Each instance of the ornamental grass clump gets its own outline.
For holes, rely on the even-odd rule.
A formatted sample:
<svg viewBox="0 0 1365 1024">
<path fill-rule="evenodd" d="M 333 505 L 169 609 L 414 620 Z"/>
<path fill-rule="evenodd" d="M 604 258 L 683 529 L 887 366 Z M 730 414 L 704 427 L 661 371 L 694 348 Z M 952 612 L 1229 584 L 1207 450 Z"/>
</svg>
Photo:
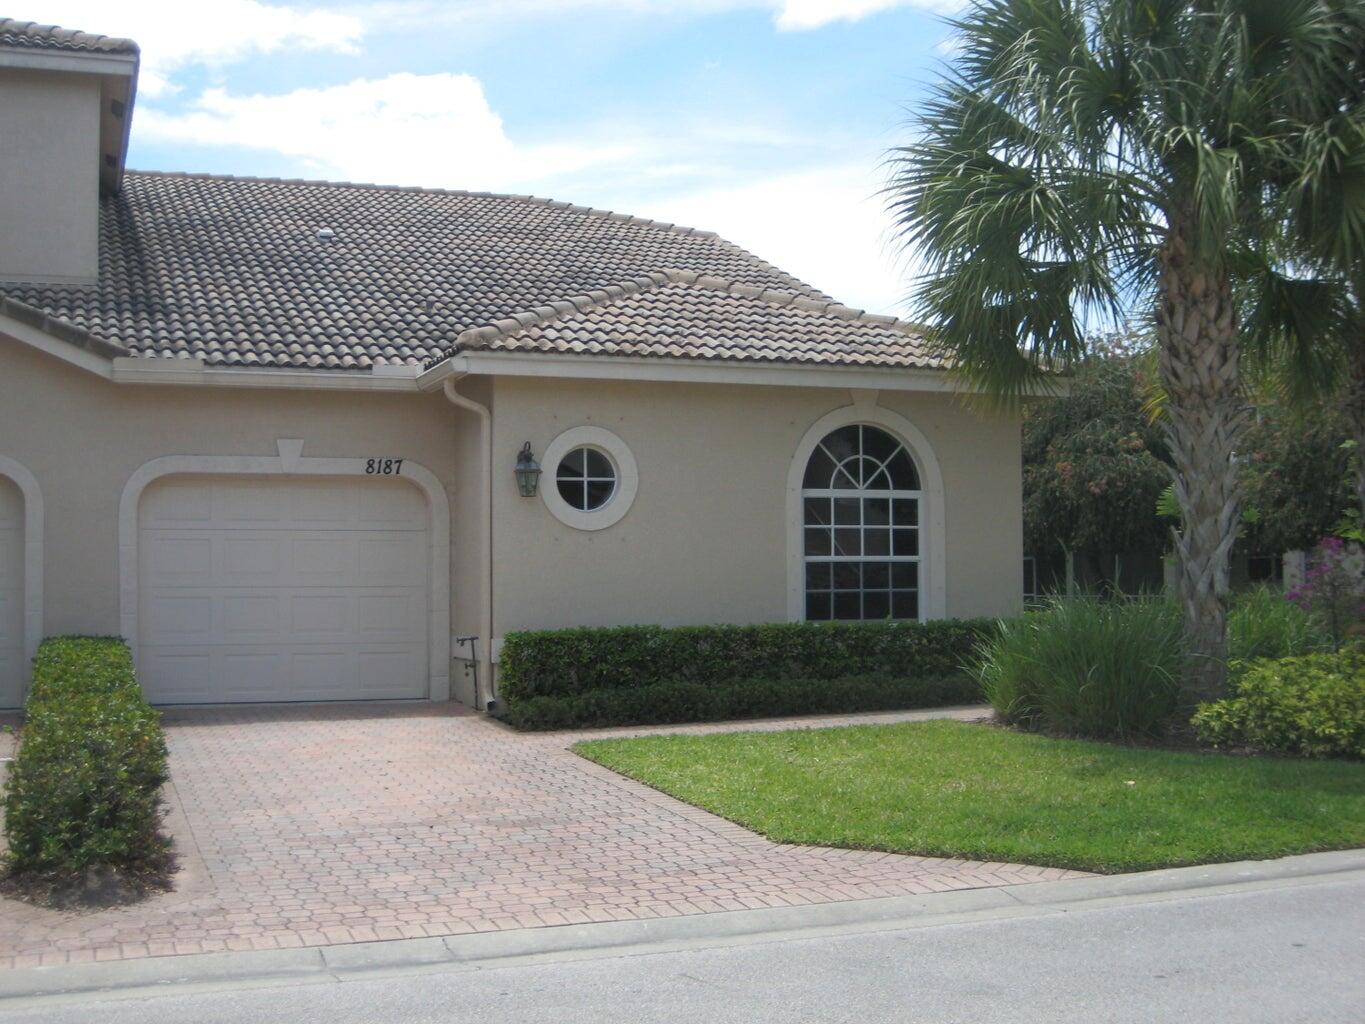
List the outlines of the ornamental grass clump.
<svg viewBox="0 0 1365 1024">
<path fill-rule="evenodd" d="M 1177 711 L 1184 660 L 1180 609 L 1173 602 L 1149 597 L 1110 602 L 1083 597 L 1051 599 L 1040 611 L 1001 624 L 998 635 L 979 644 L 973 669 L 998 717 L 1006 723 L 1036 731 L 1098 738 L 1131 739 L 1161 735 Z"/>
<path fill-rule="evenodd" d="M 1271 587 L 1259 586 L 1238 595 L 1233 604 L 1228 621 L 1228 651 L 1233 665 L 1257 659 L 1292 657 L 1333 650 L 1334 644 L 1330 630 L 1313 613 L 1290 600 L 1286 595 Z"/>
</svg>

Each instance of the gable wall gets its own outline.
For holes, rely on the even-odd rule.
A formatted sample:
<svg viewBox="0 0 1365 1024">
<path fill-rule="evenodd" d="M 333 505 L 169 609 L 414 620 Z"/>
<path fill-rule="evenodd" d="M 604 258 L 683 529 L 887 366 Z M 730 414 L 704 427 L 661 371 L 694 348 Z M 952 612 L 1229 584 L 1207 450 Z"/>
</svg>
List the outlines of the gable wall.
<svg viewBox="0 0 1365 1024">
<path fill-rule="evenodd" d="M 98 225 L 100 84 L 97 77 L 0 69 L 0 282 L 93 283 L 98 269 Z"/>
</svg>

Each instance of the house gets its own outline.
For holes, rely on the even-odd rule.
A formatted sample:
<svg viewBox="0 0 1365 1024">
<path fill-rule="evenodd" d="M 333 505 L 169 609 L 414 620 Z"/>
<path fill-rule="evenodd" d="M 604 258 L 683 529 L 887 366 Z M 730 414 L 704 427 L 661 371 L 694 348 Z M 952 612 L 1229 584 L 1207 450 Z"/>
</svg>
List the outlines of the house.
<svg viewBox="0 0 1365 1024">
<path fill-rule="evenodd" d="M 508 631 L 585 625 L 923 618 L 1011 614 L 1022 607 L 1019 418 L 969 405 L 911 326 L 851 309 L 712 233 L 525 196 L 125 170 L 139 58 L 134 42 L 0 19 L 0 708 L 22 703 L 27 661 L 43 634 L 122 634 L 132 645 L 149 698 L 164 703 L 454 697 L 483 707 L 493 694 L 500 640 Z"/>
</svg>

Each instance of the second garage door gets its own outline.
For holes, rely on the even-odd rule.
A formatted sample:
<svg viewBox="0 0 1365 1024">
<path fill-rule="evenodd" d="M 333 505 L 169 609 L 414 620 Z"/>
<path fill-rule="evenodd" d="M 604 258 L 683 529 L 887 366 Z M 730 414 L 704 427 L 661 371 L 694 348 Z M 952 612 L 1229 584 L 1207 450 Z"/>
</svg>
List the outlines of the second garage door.
<svg viewBox="0 0 1365 1024">
<path fill-rule="evenodd" d="M 200 703 L 421 698 L 428 695 L 429 517 L 423 493 L 401 480 L 349 478 L 209 477 L 169 477 L 148 487 L 140 502 L 138 553 L 139 624 L 138 673 L 150 700 L 160 703 Z"/>
</svg>

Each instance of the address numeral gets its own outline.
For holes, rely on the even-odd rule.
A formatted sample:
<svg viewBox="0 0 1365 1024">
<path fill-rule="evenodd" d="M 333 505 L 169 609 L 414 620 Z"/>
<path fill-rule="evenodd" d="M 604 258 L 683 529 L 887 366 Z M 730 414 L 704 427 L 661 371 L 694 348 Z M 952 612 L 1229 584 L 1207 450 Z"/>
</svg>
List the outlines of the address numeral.
<svg viewBox="0 0 1365 1024">
<path fill-rule="evenodd" d="M 372 475 L 391 476 L 400 474 L 404 460 L 400 458 L 371 458 L 366 460 L 365 469 L 365 475 Z"/>
</svg>

